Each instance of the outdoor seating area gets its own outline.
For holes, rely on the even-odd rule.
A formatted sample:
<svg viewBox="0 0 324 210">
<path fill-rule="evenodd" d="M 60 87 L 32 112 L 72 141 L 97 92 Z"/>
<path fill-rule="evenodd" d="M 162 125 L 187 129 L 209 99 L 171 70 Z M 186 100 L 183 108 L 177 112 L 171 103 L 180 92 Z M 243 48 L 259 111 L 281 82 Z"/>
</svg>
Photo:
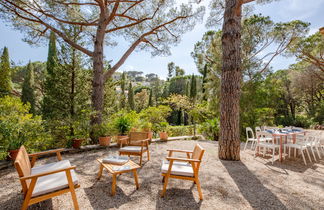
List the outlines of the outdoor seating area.
<svg viewBox="0 0 324 210">
<path fill-rule="evenodd" d="M 324 139 L 323 132 L 319 131 L 307 131 L 301 128 L 294 127 L 292 126 L 283 128 L 263 126 L 261 130 L 260 126 L 255 128 L 255 135 L 251 127 L 246 127 L 246 142 L 244 148 L 245 151 L 250 141 L 251 142 L 250 149 L 254 151 L 254 157 L 262 153 L 264 158 L 269 149 L 271 150 L 272 160 L 272 165 L 274 162 L 276 153 L 279 155 L 279 161 L 282 162 L 286 157 L 290 158 L 293 151 L 295 159 L 300 153 L 302 158 L 305 165 L 307 165 L 305 155 L 307 154 L 308 159 L 309 163 L 316 161 L 321 159 L 322 155 L 324 156 Z M 312 153 L 313 161 L 311 157 L 310 152 Z"/>
<path fill-rule="evenodd" d="M 71 154 L 62 154 L 63 161 L 68 161 L 75 166 L 74 170 L 80 187 L 75 189 L 76 197 L 80 209 L 103 209 L 118 208 L 125 209 L 129 208 L 136 209 L 144 208 L 149 209 L 169 209 L 174 207 L 192 209 L 213 209 L 214 205 L 219 209 L 250 209 L 254 208 L 261 209 L 305 209 L 309 208 L 320 209 L 324 204 L 323 186 L 324 160 L 320 159 L 305 166 L 303 162 L 292 159 L 287 159 L 281 163 L 277 160 L 272 164 L 267 159 L 259 158 L 254 158 L 254 151 L 247 149 L 241 153 L 241 161 L 222 161 L 218 159 L 218 143 L 214 141 L 195 141 L 181 140 L 165 142 L 155 142 L 150 145 L 151 160 L 143 163 L 142 167 L 137 169 L 138 184 L 134 179 L 134 173 L 124 173 L 120 175 L 115 175 L 115 182 L 109 171 L 100 173 L 100 180 L 98 180 L 98 173 L 101 166 L 96 159 L 118 154 L 119 148 L 110 148 Z M 22 206 L 24 198 L 16 170 L 13 167 L 0 171 L 1 178 L 0 183 L 0 206 L 4 209 L 18 209 Z M 73 209 L 73 200 L 70 193 L 65 193 L 47 200 L 32 205 L 27 209 Z M 199 165 L 190 177 L 191 181 L 176 179 L 177 175 L 173 175 L 173 170 L 165 169 L 163 164 L 167 164 L 167 157 L 170 164 L 174 160 L 173 165 L 179 164 L 178 160 L 187 160 Z M 55 155 L 51 157 L 36 160 L 35 168 L 58 161 Z M 169 173 L 169 179 L 163 182 L 161 174 L 165 176 Z M 199 177 L 196 188 L 193 180 Z M 138 161 L 136 157 L 131 156 L 131 160 Z M 241 146 L 242 151 L 245 145 L 243 142 Z M 201 192 L 198 187 L 199 181 L 201 186 Z M 204 197 L 201 201 L 200 192 Z M 195 159 L 201 159 L 201 162 L 195 161 Z M 111 195 L 114 189 L 115 195 Z M 195 148 L 197 144 L 201 146 Z"/>
</svg>

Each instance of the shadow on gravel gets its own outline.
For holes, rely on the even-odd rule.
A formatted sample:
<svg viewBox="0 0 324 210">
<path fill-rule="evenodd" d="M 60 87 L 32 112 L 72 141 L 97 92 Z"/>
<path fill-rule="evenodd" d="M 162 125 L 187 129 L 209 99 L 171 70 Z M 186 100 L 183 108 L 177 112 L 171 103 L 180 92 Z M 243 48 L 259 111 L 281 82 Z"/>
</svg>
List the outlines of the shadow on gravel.
<svg viewBox="0 0 324 210">
<path fill-rule="evenodd" d="M 159 210 L 166 209 L 200 209 L 200 207 L 202 203 L 202 201 L 196 201 L 193 195 L 192 188 L 188 189 L 183 189 L 173 188 L 167 189 L 165 196 L 161 199 L 160 194 L 163 190 L 159 190 L 159 192 L 157 196 L 156 209 L 161 209 Z"/>
<path fill-rule="evenodd" d="M 23 202 L 23 194 L 21 193 L 15 193 L 13 194 L 6 195 L 11 198 L 10 199 L 5 201 L 5 202 L 0 203 L 0 208 L 0 209 L 4 209 L 5 208 L 1 208 L 3 206 L 7 207 L 5 209 L 8 210 L 14 210 L 21 209 Z M 32 205 L 28 207 L 28 210 L 41 210 L 45 209 L 48 210 L 52 210 L 53 208 L 52 199 L 48 199 L 48 200 L 43 201 Z M 3 200 L 3 197 L 0 197 L 0 201 Z"/>
<path fill-rule="evenodd" d="M 280 201 L 276 195 L 272 193 L 269 189 L 265 187 L 255 175 L 240 161 L 221 161 L 221 162 L 227 170 L 229 174 L 238 187 L 241 192 L 243 196 L 249 203 L 253 209 L 287 209 L 287 207 Z"/>
</svg>

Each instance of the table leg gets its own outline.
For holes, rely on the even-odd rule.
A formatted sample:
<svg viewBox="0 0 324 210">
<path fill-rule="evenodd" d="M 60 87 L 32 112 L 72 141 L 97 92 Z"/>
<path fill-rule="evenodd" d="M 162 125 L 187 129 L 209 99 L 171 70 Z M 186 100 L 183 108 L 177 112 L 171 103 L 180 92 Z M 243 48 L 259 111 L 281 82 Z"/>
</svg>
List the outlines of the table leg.
<svg viewBox="0 0 324 210">
<path fill-rule="evenodd" d="M 101 163 L 100 166 L 97 178 L 99 180 L 101 178 L 103 170 L 103 166 Z"/>
<path fill-rule="evenodd" d="M 116 193 L 116 174 L 112 174 L 112 192 L 111 193 L 113 197 Z"/>
<path fill-rule="evenodd" d="M 135 168 L 133 171 L 135 181 L 136 189 L 139 189 L 139 185 L 138 180 L 137 171 Z"/>
<path fill-rule="evenodd" d="M 280 141 L 279 154 L 279 161 L 282 162 L 282 146 L 283 148 L 282 136 L 280 136 Z"/>
</svg>

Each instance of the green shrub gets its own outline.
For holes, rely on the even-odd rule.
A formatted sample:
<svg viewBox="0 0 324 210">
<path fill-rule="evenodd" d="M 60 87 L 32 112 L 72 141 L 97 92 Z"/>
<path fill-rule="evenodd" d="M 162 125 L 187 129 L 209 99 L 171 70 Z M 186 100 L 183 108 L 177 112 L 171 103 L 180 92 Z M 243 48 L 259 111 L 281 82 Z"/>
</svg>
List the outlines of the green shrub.
<svg viewBox="0 0 324 210">
<path fill-rule="evenodd" d="M 220 125 L 219 118 L 215 118 L 208 120 L 200 125 L 198 129 L 199 134 L 200 133 L 208 139 L 213 140 L 218 140 L 219 135 Z"/>
<path fill-rule="evenodd" d="M 34 116 L 29 113 L 30 106 L 22 103 L 19 98 L 16 98 L 7 96 L 0 99 L 0 159 L 4 159 L 7 155 L 7 151 L 10 150 L 18 149 L 21 145 L 25 145 L 28 150 L 32 152 L 45 150 L 52 147 L 53 143 L 53 140 L 49 134 L 45 132 L 45 130 L 42 124 L 43 122 L 40 116 Z"/>
<path fill-rule="evenodd" d="M 177 136 L 190 136 L 194 134 L 194 130 L 192 129 L 194 129 L 193 125 L 188 125 L 190 126 L 169 126 L 168 129 L 168 134 L 170 137 Z"/>
</svg>

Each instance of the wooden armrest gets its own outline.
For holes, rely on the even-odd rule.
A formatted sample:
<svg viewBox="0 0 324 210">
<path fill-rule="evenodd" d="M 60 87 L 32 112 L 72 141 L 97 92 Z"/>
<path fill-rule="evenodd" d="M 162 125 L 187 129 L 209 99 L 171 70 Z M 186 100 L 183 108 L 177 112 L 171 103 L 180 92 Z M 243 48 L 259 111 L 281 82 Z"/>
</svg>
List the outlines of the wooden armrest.
<svg viewBox="0 0 324 210">
<path fill-rule="evenodd" d="M 28 154 L 29 157 L 38 156 L 51 153 L 55 153 L 64 151 L 64 148 L 60 148 L 60 149 L 49 150 L 41 152 L 30 154 Z"/>
<path fill-rule="evenodd" d="M 171 152 L 169 151 L 176 152 L 189 153 L 193 153 L 193 151 L 185 150 L 173 149 L 168 149 L 167 151 Z"/>
<path fill-rule="evenodd" d="M 57 173 L 65 171 L 71 170 L 76 168 L 76 166 L 69 166 L 71 167 L 55 170 L 42 173 L 40 173 L 28 176 L 22 177 L 19 179 L 22 180 L 32 179 L 36 177 L 40 177 L 48 175 Z"/>
<path fill-rule="evenodd" d="M 182 158 L 167 157 L 166 159 L 170 161 L 171 160 L 177 161 L 188 162 L 201 162 L 201 160 L 194 159 Z"/>
</svg>

